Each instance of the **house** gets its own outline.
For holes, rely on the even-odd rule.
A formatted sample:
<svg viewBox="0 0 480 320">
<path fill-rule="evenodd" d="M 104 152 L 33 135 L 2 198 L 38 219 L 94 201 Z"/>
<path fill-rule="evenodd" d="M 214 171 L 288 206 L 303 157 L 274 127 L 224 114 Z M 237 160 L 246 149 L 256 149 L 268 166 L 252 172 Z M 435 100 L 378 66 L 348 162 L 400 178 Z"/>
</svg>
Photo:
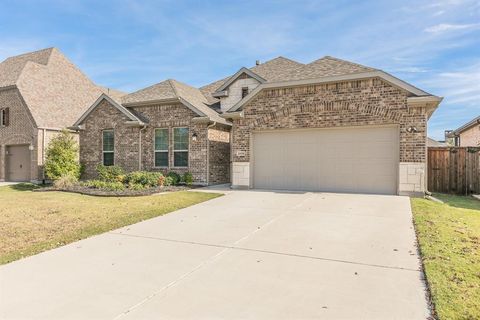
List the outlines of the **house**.
<svg viewBox="0 0 480 320">
<path fill-rule="evenodd" d="M 444 141 L 438 141 L 428 137 L 427 140 L 427 147 L 448 147 L 449 145 Z"/>
<path fill-rule="evenodd" d="M 104 91 L 108 92 L 113 96 L 117 96 L 119 92 L 96 86 L 55 47 L 8 58 L 0 63 L 0 181 L 36 181 L 44 179 L 43 165 L 45 158 L 45 149 L 52 137 L 60 131 L 73 123 L 95 100 Z"/>
<path fill-rule="evenodd" d="M 480 115 L 457 129 L 452 131 L 448 131 L 449 138 L 453 138 L 455 146 L 466 147 L 476 147 L 480 146 Z"/>
<path fill-rule="evenodd" d="M 235 74 L 197 89 L 174 80 L 168 80 L 125 96 L 117 103 L 105 93 L 75 124 L 73 128 L 80 131 L 80 156 L 88 177 L 93 175 L 97 164 L 117 164 L 128 169 L 191 171 L 197 184 L 211 184 L 231 181 L 233 188 L 266 188 L 270 189 L 397 194 L 424 193 L 426 176 L 427 122 L 442 99 L 415 87 L 380 70 L 327 56 L 307 64 L 303 64 L 283 57 L 260 63 L 251 68 L 242 67 Z"/>
</svg>

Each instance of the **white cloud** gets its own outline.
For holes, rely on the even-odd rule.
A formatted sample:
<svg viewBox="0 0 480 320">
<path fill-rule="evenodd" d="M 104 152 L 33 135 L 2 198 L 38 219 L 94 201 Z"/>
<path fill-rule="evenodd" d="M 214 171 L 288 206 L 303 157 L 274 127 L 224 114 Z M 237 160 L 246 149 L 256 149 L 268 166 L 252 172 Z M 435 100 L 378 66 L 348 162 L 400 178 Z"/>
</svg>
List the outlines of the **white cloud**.
<svg viewBox="0 0 480 320">
<path fill-rule="evenodd" d="M 451 24 L 441 23 L 443 24 L 438 24 L 424 29 L 425 32 L 432 33 L 440 33 L 457 30 L 471 29 L 475 29 L 480 27 L 480 23 L 470 24 Z"/>
</svg>

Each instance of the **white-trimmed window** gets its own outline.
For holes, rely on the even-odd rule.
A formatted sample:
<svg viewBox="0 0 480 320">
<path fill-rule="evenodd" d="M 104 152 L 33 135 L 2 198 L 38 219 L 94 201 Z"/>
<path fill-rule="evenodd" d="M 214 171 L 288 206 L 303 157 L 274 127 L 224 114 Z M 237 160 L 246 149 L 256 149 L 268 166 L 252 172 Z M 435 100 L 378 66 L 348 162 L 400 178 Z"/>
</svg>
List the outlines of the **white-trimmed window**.
<svg viewBox="0 0 480 320">
<path fill-rule="evenodd" d="M 161 128 L 159 129 L 155 129 L 155 133 L 154 154 L 154 163 L 155 167 L 169 167 L 169 153 L 168 149 L 169 145 L 169 136 L 167 128 Z"/>
<path fill-rule="evenodd" d="M 102 135 L 102 143 L 103 161 L 103 165 L 106 166 L 113 166 L 114 164 L 114 130 L 103 130 Z"/>
<path fill-rule="evenodd" d="M 174 154 L 174 167 L 188 167 L 188 159 L 189 137 L 189 128 L 173 128 Z"/>
</svg>

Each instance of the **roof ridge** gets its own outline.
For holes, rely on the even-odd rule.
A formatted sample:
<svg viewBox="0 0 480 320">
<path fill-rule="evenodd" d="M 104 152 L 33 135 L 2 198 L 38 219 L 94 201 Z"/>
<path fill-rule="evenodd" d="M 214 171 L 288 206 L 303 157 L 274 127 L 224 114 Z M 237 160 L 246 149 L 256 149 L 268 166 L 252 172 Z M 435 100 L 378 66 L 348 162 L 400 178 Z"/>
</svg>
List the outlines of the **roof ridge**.
<svg viewBox="0 0 480 320">
<path fill-rule="evenodd" d="M 178 98 L 180 97 L 177 90 L 176 86 L 174 82 L 176 82 L 176 80 L 172 79 L 167 79 L 168 82 L 172 88 L 172 90 L 173 90 L 176 97 Z"/>
<path fill-rule="evenodd" d="M 27 55 L 29 55 L 39 53 L 41 52 L 50 50 L 53 51 L 53 49 L 56 49 L 56 47 L 50 47 L 46 48 L 34 51 L 28 52 L 13 56 L 8 57 L 4 60 L 2 61 L 6 61 L 12 59 L 23 57 Z"/>
<path fill-rule="evenodd" d="M 308 64 L 310 64 L 316 61 L 324 59 L 328 59 L 340 62 L 348 63 L 356 66 L 373 70 L 379 70 L 375 68 L 374 68 L 354 62 L 347 60 L 335 57 L 328 55 L 326 55 L 321 58 L 313 61 L 312 62 Z"/>
</svg>

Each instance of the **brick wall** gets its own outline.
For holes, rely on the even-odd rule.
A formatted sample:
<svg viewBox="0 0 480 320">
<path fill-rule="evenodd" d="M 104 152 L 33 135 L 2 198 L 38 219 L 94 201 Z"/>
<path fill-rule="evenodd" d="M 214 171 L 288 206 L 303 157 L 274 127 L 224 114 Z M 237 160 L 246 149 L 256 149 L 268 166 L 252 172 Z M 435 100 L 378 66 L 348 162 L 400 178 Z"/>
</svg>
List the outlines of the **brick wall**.
<svg viewBox="0 0 480 320">
<path fill-rule="evenodd" d="M 425 162 L 426 156 L 426 132 L 427 118 L 423 111 L 417 112 L 407 107 L 406 93 L 378 79 L 367 80 L 346 82 L 335 84 L 325 84 L 291 88 L 265 90 L 244 107 L 245 118 L 234 120 L 232 148 L 234 162 L 249 162 L 250 136 L 252 130 L 298 128 L 312 128 L 392 124 L 400 124 L 400 162 Z M 410 126 L 415 126 L 419 132 L 409 134 L 406 130 Z"/>
<path fill-rule="evenodd" d="M 134 112 L 140 117 L 148 120 L 147 126 L 141 130 L 142 155 L 139 161 L 139 141 L 140 127 L 128 127 L 125 123 L 128 119 L 119 111 L 104 100 L 87 118 L 84 122 L 85 128 L 80 134 L 81 161 L 85 168 L 84 178 L 92 178 L 96 176 L 95 167 L 102 162 L 102 130 L 114 128 L 115 132 L 115 163 L 128 171 L 140 170 L 168 172 L 173 171 L 182 174 L 188 171 L 192 173 L 195 183 L 202 184 L 207 184 L 208 165 L 207 167 L 208 132 L 206 123 L 195 123 L 191 120 L 198 115 L 180 103 L 133 107 Z M 173 130 L 177 127 L 189 127 L 189 160 L 188 167 L 182 168 L 174 168 L 174 151 Z M 154 161 L 154 140 L 156 128 L 167 128 L 169 133 L 169 168 L 156 168 Z M 229 162 L 217 160 L 218 153 L 226 150 L 228 160 L 229 145 L 220 147 L 214 144 L 211 149 L 215 157 L 213 172 L 210 169 L 210 176 L 215 181 L 224 182 L 224 176 L 228 175 Z M 214 135 L 224 138 L 225 133 Z M 193 133 L 197 136 L 196 141 L 192 140 Z M 220 168 L 223 164 L 228 168 Z"/>
<path fill-rule="evenodd" d="M 96 177 L 96 173 L 95 169 L 97 165 L 102 164 L 103 159 L 102 148 L 102 140 L 103 130 L 110 129 L 114 130 L 115 147 L 114 152 L 114 163 L 128 171 L 138 170 L 138 156 L 139 134 L 139 128 L 126 126 L 125 122 L 129 120 L 126 116 L 105 100 L 84 120 L 85 130 L 80 131 L 80 161 L 84 167 L 84 178 L 91 178 Z"/>
<path fill-rule="evenodd" d="M 236 119 L 232 130 L 232 141 L 233 183 L 248 187 L 251 182 L 249 177 L 250 145 L 252 130 L 342 127 L 346 127 L 370 125 L 399 125 L 400 145 L 400 162 L 410 166 L 419 163 L 425 169 L 426 153 L 426 141 L 427 117 L 424 108 L 413 108 L 407 106 L 407 93 L 379 79 L 356 80 L 337 83 L 312 85 L 277 89 L 265 89 L 243 107 L 244 118 Z M 408 133 L 407 129 L 412 126 L 417 128 L 417 133 Z M 399 174 L 399 186 L 406 183 Z M 415 165 L 415 173 L 421 174 L 420 170 Z M 402 193 L 400 186 L 398 191 Z"/>
<path fill-rule="evenodd" d="M 28 145 L 32 144 L 35 148 L 31 153 L 31 157 L 30 180 L 36 180 L 38 176 L 37 140 L 37 131 L 18 90 L 14 88 L 6 90 L 0 90 L 0 108 L 9 107 L 9 126 L 5 127 L 0 127 L 0 181 L 6 179 L 6 157 L 5 153 L 7 145 Z"/>
<path fill-rule="evenodd" d="M 208 135 L 209 143 L 209 184 L 221 184 L 230 182 L 230 128 L 226 127 L 216 126 L 216 127 L 209 129 Z"/>
<path fill-rule="evenodd" d="M 464 147 L 473 146 L 480 146 L 480 125 L 476 125 L 460 133 L 460 146 Z"/>
</svg>

